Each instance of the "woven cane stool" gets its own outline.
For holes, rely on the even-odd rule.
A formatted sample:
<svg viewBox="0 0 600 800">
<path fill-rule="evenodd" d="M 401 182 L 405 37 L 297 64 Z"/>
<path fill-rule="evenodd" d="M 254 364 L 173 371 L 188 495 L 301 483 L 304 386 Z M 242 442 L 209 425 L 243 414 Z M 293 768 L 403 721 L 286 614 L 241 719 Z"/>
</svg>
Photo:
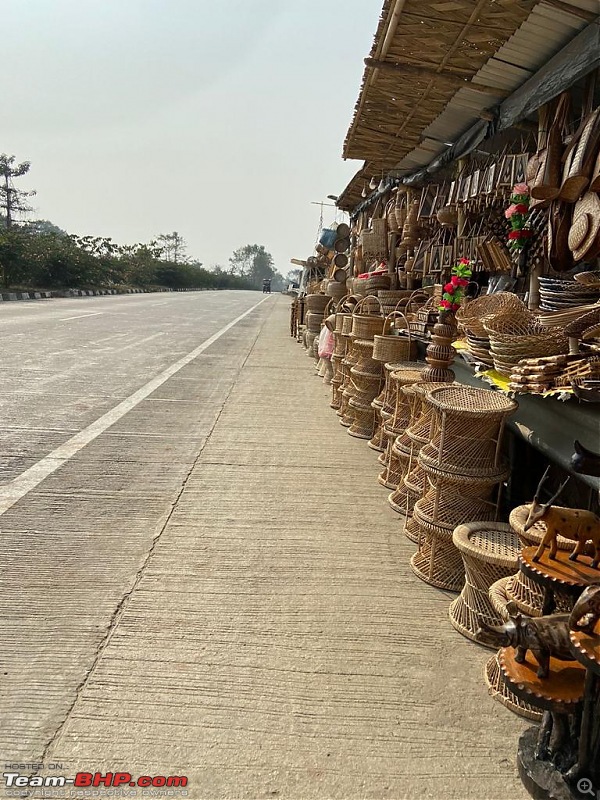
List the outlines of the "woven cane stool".
<svg viewBox="0 0 600 800">
<path fill-rule="evenodd" d="M 425 472 L 419 464 L 417 460 L 410 457 L 408 464 L 409 468 L 399 484 L 396 490 L 388 496 L 388 501 L 391 507 L 398 513 L 402 514 L 407 517 L 407 521 L 412 517 L 414 506 L 417 501 L 423 497 L 429 486 Z"/>
<path fill-rule="evenodd" d="M 525 615 L 537 617 L 541 616 L 544 600 L 544 589 L 536 582 L 519 570 L 507 582 L 506 591 L 508 598 L 513 601 Z M 524 546 L 538 545 L 545 534 L 546 528 L 544 521 L 538 521 L 525 533 L 524 528 L 531 504 L 523 504 L 513 509 L 509 517 L 509 523 Z M 570 611 L 573 604 L 572 598 L 558 590 L 554 593 L 557 606 L 557 613 Z M 571 551 L 573 542 L 559 535 L 557 539 L 558 549 Z"/>
<path fill-rule="evenodd" d="M 364 406 L 356 396 L 349 399 L 349 405 L 354 411 L 354 418 L 348 430 L 348 434 L 356 438 L 365 439 L 371 439 L 374 433 L 375 425 L 375 413 L 370 405 Z"/>
<path fill-rule="evenodd" d="M 417 453 L 421 446 L 421 441 L 417 445 L 408 434 L 408 428 L 411 422 L 415 421 L 421 406 L 421 397 L 417 392 L 416 387 L 420 384 L 411 384 L 401 388 L 401 392 L 405 395 L 409 409 L 409 423 L 402 434 L 397 437 L 393 445 L 398 459 L 398 463 L 401 468 L 397 485 L 387 498 L 391 507 L 399 513 L 404 513 L 408 498 L 404 485 L 404 479 L 416 462 Z"/>
<path fill-rule="evenodd" d="M 395 413 L 396 405 L 396 394 L 398 389 L 401 384 L 397 381 L 391 381 L 391 374 L 402 371 L 414 372 L 419 374 L 419 381 L 421 373 L 422 363 L 418 362 L 399 362 L 397 363 L 386 363 L 384 366 L 384 373 L 386 381 L 386 388 L 383 403 L 382 411 L 392 415 Z M 416 381 L 407 381 L 407 383 L 412 383 Z"/>
<path fill-rule="evenodd" d="M 381 392 L 380 395 L 372 401 L 371 405 L 375 413 L 375 431 L 374 435 L 368 443 L 368 446 L 372 449 L 381 452 L 385 451 L 384 444 L 383 425 L 381 415 L 381 411 L 383 403 L 381 399 Z"/>
<path fill-rule="evenodd" d="M 354 341 L 354 345 L 357 355 L 357 362 L 355 366 L 356 371 L 360 374 L 368 374 L 373 375 L 380 379 L 383 377 L 383 364 L 379 361 L 373 359 L 373 353 L 374 343 L 370 340 L 357 340 Z"/>
<path fill-rule="evenodd" d="M 418 465 L 417 456 L 422 446 L 428 443 L 432 412 L 432 407 L 427 401 L 427 392 L 431 389 L 440 387 L 435 383 L 415 383 L 401 389 L 408 398 L 410 410 L 410 419 L 401 440 L 411 457 L 405 463 L 405 468 L 396 490 L 389 495 L 388 500 L 391 507 L 399 513 L 410 515 L 415 502 L 422 496 L 426 483 L 426 478 L 425 474 Z M 413 476 L 411 482 L 407 483 L 409 474 Z"/>
<path fill-rule="evenodd" d="M 420 457 L 421 462 L 449 473 L 478 477 L 497 475 L 505 471 L 505 465 L 501 457 L 500 445 L 506 418 L 516 410 L 518 404 L 503 395 L 488 390 L 456 385 L 450 385 L 431 390 L 428 395 L 434 411 L 431 427 L 431 441 L 421 450 Z"/>
<path fill-rule="evenodd" d="M 343 360 L 343 356 L 333 353 L 331 358 L 331 362 L 333 370 L 333 375 L 331 380 L 332 392 L 330 407 L 336 410 L 340 409 L 341 401 L 341 393 L 340 388 L 343 382 L 341 361 Z"/>
<path fill-rule="evenodd" d="M 453 541 L 453 530 L 467 520 L 495 521 L 497 513 L 496 503 L 461 494 L 450 494 L 451 488 L 448 484 L 444 490 L 443 504 L 437 496 L 437 487 L 415 503 L 413 511 L 413 519 L 420 527 L 423 538 L 418 551 L 411 558 L 411 569 L 421 580 L 434 586 L 455 592 L 460 592 L 464 584 L 465 576 L 463 560 Z M 453 491 L 458 491 L 454 486 Z"/>
<path fill-rule="evenodd" d="M 380 475 L 378 480 L 384 487 L 396 489 L 406 469 L 411 457 L 410 451 L 402 441 L 402 437 L 396 437 L 393 433 L 389 433 L 390 453 L 390 457 L 385 469 Z"/>
<path fill-rule="evenodd" d="M 388 379 L 392 387 L 390 394 L 395 398 L 394 407 L 391 418 L 386 419 L 383 425 L 384 432 L 387 442 L 383 458 L 378 459 L 385 467 L 389 467 L 391 459 L 393 458 L 392 449 L 393 442 L 397 436 L 403 434 L 406 427 L 410 420 L 410 409 L 407 396 L 400 390 L 405 386 L 410 385 L 420 380 L 420 371 L 412 369 L 400 369 L 392 372 Z M 396 489 L 397 483 L 391 483 L 388 475 L 381 483 L 389 488 Z M 388 407 L 385 403 L 381 413 L 383 419 Z"/>
<path fill-rule="evenodd" d="M 412 542 L 419 545 L 421 541 L 421 535 L 422 535 L 420 527 L 412 517 L 411 518 L 407 518 L 404 524 L 404 533 L 407 538 Z"/>
<path fill-rule="evenodd" d="M 454 628 L 465 637 L 484 645 L 477 634 L 482 622 L 491 625 L 501 625 L 503 620 L 495 613 L 489 596 L 490 588 L 498 579 L 510 577 L 518 566 L 518 557 L 520 550 L 519 540 L 509 525 L 502 523 L 486 523 L 474 522 L 458 526 L 453 532 L 453 542 L 462 555 L 465 571 L 465 584 L 459 597 L 454 600 L 449 609 L 450 620 Z"/>
<path fill-rule="evenodd" d="M 378 426 L 373 438 L 369 444 L 373 449 L 384 453 L 387 445 L 387 438 L 384 433 L 383 428 L 383 423 L 391 418 L 395 409 L 395 393 L 397 390 L 397 385 L 389 380 L 391 373 L 403 367 L 403 363 L 389 362 L 384 364 L 383 372 L 384 382 L 380 393 L 374 402 L 377 410 Z M 411 369 L 416 368 L 418 362 L 406 362 Z M 385 411 L 385 416 L 381 413 Z M 392 389 L 394 394 L 391 395 Z"/>
<path fill-rule="evenodd" d="M 387 439 L 387 443 L 384 456 L 380 461 L 385 467 L 379 477 L 379 483 L 384 486 L 393 490 L 397 488 L 399 481 L 402 476 L 402 470 L 392 449 L 396 438 L 404 433 L 406 427 L 410 421 L 410 408 L 407 394 L 402 391 L 404 387 L 412 384 L 420 379 L 420 372 L 416 370 L 397 370 L 390 374 L 389 380 L 396 386 L 394 393 L 396 398 L 394 412 L 391 418 L 383 424 L 384 435 Z"/>
</svg>

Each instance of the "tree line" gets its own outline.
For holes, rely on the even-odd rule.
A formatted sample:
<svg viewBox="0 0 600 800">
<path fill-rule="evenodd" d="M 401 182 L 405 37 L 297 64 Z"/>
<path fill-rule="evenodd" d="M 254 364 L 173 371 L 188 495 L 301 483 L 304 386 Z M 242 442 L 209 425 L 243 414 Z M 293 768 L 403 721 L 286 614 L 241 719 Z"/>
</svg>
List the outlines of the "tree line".
<svg viewBox="0 0 600 800">
<path fill-rule="evenodd" d="M 119 245 L 109 237 L 72 235 L 46 220 L 17 222 L 14 216 L 32 211 L 25 199 L 34 193 L 16 189 L 12 180 L 29 172 L 29 161 L 16 165 L 14 157 L 2 154 L 0 158 L 0 279 L 4 289 L 21 287 L 27 289 L 98 288 L 126 286 L 143 288 L 162 287 L 171 288 L 260 289 L 264 278 L 271 279 L 273 290 L 284 289 L 283 279 L 275 270 L 272 257 L 262 245 L 247 245 L 233 252 L 227 268 L 217 265 L 207 268 L 187 255 L 185 239 L 177 232 L 160 235 L 148 243 Z"/>
</svg>

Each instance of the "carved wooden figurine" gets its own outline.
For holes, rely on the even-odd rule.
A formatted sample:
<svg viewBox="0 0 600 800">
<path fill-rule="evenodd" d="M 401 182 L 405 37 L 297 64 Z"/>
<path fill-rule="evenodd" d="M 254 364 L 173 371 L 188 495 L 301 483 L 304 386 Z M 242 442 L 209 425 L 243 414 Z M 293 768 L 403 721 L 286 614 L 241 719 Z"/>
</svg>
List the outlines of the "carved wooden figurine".
<svg viewBox="0 0 600 800">
<path fill-rule="evenodd" d="M 590 634 L 594 632 L 596 624 L 600 618 L 600 585 L 593 585 L 587 587 L 576 602 L 572 610 L 569 621 L 570 628 L 575 631 L 579 631 Z"/>
<path fill-rule="evenodd" d="M 515 603 L 509 602 L 506 607 L 509 614 L 509 620 L 501 626 L 492 626 L 482 622 L 482 626 L 477 633 L 477 640 L 482 643 L 497 647 L 514 647 L 516 651 L 515 659 L 519 664 L 525 661 L 527 650 L 531 650 L 539 665 L 537 672 L 538 678 L 547 678 L 549 673 L 549 661 L 551 656 L 563 660 L 574 661 L 571 651 L 569 628 L 569 614 L 557 614 L 536 618 L 525 617 L 520 613 Z"/>
<path fill-rule="evenodd" d="M 583 551 L 587 542 L 592 541 L 594 548 L 594 555 L 591 566 L 597 569 L 600 559 L 600 518 L 591 511 L 555 506 L 552 505 L 564 488 L 569 479 L 567 478 L 547 503 L 539 504 L 539 496 L 541 488 L 547 477 L 550 468 L 548 467 L 539 483 L 523 530 L 528 531 L 537 521 L 544 520 L 546 527 L 546 532 L 532 560 L 538 562 L 546 547 L 550 546 L 549 559 L 555 559 L 557 550 L 557 536 L 560 535 L 577 543 L 569 557 L 574 562 Z"/>
</svg>

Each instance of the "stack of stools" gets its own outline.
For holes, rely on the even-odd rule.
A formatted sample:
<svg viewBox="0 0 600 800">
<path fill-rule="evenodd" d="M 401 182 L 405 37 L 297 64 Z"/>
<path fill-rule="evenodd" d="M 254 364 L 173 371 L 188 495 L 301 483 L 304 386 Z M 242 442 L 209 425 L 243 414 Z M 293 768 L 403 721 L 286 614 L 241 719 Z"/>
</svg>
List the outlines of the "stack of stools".
<svg viewBox="0 0 600 800">
<path fill-rule="evenodd" d="M 342 400 L 339 412 L 341 417 L 340 424 L 349 428 L 356 422 L 352 435 L 365 436 L 365 414 L 374 414 L 370 404 L 379 391 L 380 378 L 378 379 L 376 390 L 369 398 L 368 408 L 364 398 L 371 393 L 369 387 L 361 379 L 368 381 L 371 376 L 363 374 L 353 375 L 351 370 L 362 362 L 364 369 L 359 372 L 364 373 L 372 361 L 373 336 L 383 331 L 384 317 L 372 312 L 374 305 L 381 307 L 376 297 L 368 296 L 359 302 L 352 312 L 350 336 L 351 342 L 341 366 L 345 368 L 344 381 L 341 388 Z M 346 331 L 348 323 L 344 319 L 343 330 Z M 368 348 L 363 342 L 371 343 Z M 370 434 L 367 438 L 372 438 L 373 429 Z M 356 385 L 357 376 L 360 384 Z"/>
<path fill-rule="evenodd" d="M 329 297 L 323 294 L 308 294 L 304 299 L 306 327 L 305 342 L 307 349 L 307 355 L 314 358 L 315 352 L 315 339 L 318 343 L 318 337 L 319 337 L 326 307 L 330 301 Z"/>
<path fill-rule="evenodd" d="M 433 407 L 430 442 L 419 451 L 418 462 L 428 476 L 425 495 L 414 504 L 413 517 L 421 529 L 419 550 L 411 558 L 411 566 L 416 575 L 426 582 L 449 591 L 461 592 L 464 581 L 464 568 L 461 556 L 452 539 L 454 529 L 460 524 L 473 521 L 494 521 L 497 516 L 501 485 L 510 472 L 501 454 L 501 441 L 506 418 L 518 408 L 513 400 L 488 390 L 456 385 L 449 385 L 430 390 L 428 398 Z"/>
<path fill-rule="evenodd" d="M 383 374 L 385 381 L 381 393 L 371 402 L 375 415 L 375 433 L 368 445 L 373 449 L 382 452 L 386 444 L 383 432 L 383 422 L 381 415 L 387 389 L 389 375 L 394 365 L 408 363 L 404 360 L 410 353 L 411 341 L 396 335 L 375 335 L 374 340 L 373 359 L 382 363 L 384 370 Z M 386 317 L 386 325 L 388 320 Z"/>
<path fill-rule="evenodd" d="M 375 431 L 375 410 L 372 406 L 373 401 L 380 392 L 383 379 L 383 364 L 379 361 L 373 359 L 374 341 L 357 339 L 353 343 L 358 358 L 357 363 L 350 369 L 354 394 L 349 400 L 349 406 L 354 410 L 354 419 L 348 430 L 349 434 L 357 438 L 371 439 Z"/>
<path fill-rule="evenodd" d="M 397 363 L 385 363 L 383 372 L 384 380 L 384 385 L 379 395 L 375 399 L 372 404 L 376 412 L 376 421 L 377 427 L 374 435 L 369 444 L 371 448 L 381 453 L 385 452 L 387 441 L 383 431 L 383 422 L 391 419 L 395 408 L 395 398 L 396 384 L 390 380 L 390 374 L 403 366 L 402 362 Z M 417 369 L 419 365 L 413 361 L 411 368 Z"/>
<path fill-rule="evenodd" d="M 396 397 L 398 389 L 398 382 L 391 379 L 391 374 L 399 370 L 406 370 L 417 371 L 422 367 L 422 363 L 418 362 L 402 362 L 398 363 L 385 363 L 384 368 L 385 387 L 376 401 L 381 401 L 380 418 L 381 416 L 381 430 L 376 432 L 369 445 L 380 452 L 378 459 L 379 463 L 385 466 L 387 462 L 387 438 L 383 426 L 393 418 L 396 406 Z M 377 447 L 373 446 L 376 442 L 380 442 Z"/>
<path fill-rule="evenodd" d="M 418 527 L 410 525 L 414 504 L 424 494 L 426 483 L 426 472 L 418 465 L 417 457 L 421 448 L 429 442 L 433 408 L 427 400 L 427 392 L 438 387 L 442 384 L 426 382 L 413 384 L 410 388 L 405 390 L 409 397 L 411 412 L 410 422 L 405 431 L 410 456 L 407 461 L 399 483 L 395 490 L 388 496 L 388 501 L 393 509 L 407 517 L 405 531 L 409 539 L 418 542 Z"/>
<path fill-rule="evenodd" d="M 379 459 L 383 464 L 384 468 L 378 478 L 379 484 L 394 490 L 397 486 L 400 478 L 405 457 L 410 457 L 410 450 L 407 454 L 407 446 L 405 441 L 401 442 L 395 448 L 396 440 L 403 435 L 410 422 L 410 411 L 409 396 L 403 392 L 403 387 L 409 386 L 421 380 L 421 371 L 417 369 L 407 369 L 401 368 L 391 373 L 389 379 L 394 386 L 391 393 L 395 398 L 395 404 L 392 417 L 384 421 L 383 425 L 384 435 L 387 441 L 384 457 Z"/>
<path fill-rule="evenodd" d="M 346 354 L 350 338 L 343 333 L 344 320 L 350 320 L 347 324 L 351 324 L 351 314 L 343 313 L 336 313 L 335 329 L 334 332 L 334 350 L 331 359 L 333 374 L 331 382 L 332 390 L 332 399 L 330 405 L 335 410 L 339 410 L 342 401 L 341 388 L 343 381 L 343 373 L 342 362 Z"/>
</svg>

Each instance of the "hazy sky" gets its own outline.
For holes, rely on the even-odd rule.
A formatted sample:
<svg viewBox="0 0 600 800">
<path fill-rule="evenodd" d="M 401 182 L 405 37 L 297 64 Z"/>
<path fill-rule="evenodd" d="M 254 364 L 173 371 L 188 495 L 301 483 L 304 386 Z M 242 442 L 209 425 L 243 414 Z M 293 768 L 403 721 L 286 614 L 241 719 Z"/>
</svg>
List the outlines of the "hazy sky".
<svg viewBox="0 0 600 800">
<path fill-rule="evenodd" d="M 362 162 L 342 162 L 341 149 L 359 91 L 364 58 L 368 55 L 383 0 L 107 0 L 3 0 L 3 94 L 0 150 L 33 163 L 29 175 L 19 181 L 20 188 L 36 188 L 34 217 L 46 218 L 72 233 L 110 236 L 121 244 L 149 240 L 157 234 L 177 230 L 188 242 L 189 254 L 207 264 L 226 263 L 233 250 L 248 243 L 263 244 L 274 256 L 277 268 L 286 275 L 290 257 L 304 258 L 312 252 L 320 210 L 311 204 L 341 191 Z M 326 208 L 326 223 L 336 211 Z"/>
</svg>

